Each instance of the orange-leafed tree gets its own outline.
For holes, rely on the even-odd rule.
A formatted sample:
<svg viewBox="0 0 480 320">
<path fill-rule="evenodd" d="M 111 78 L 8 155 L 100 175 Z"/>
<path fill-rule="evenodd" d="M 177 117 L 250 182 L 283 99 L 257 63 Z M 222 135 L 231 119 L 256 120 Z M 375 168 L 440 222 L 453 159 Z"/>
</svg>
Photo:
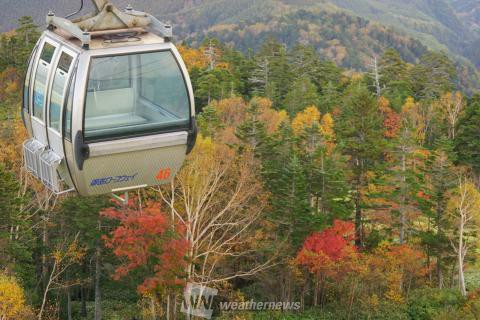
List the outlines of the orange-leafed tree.
<svg viewBox="0 0 480 320">
<path fill-rule="evenodd" d="M 272 101 L 267 98 L 261 97 L 254 97 L 250 103 L 254 102 L 258 104 L 260 113 L 258 119 L 265 123 L 265 128 L 267 133 L 271 134 L 277 130 L 283 122 L 288 121 L 288 115 L 286 111 L 282 110 L 278 111 L 273 108 Z"/>
<path fill-rule="evenodd" d="M 374 294 L 378 296 L 383 296 L 390 301 L 396 303 L 404 303 L 404 298 L 413 287 L 423 281 L 429 270 L 429 266 L 426 262 L 426 258 L 423 252 L 409 244 L 395 245 L 384 242 L 379 245 L 372 253 L 363 255 L 361 272 L 357 275 L 364 284 L 364 288 L 370 288 L 368 294 Z"/>
<path fill-rule="evenodd" d="M 140 271 L 144 276 L 144 282 L 138 286 L 139 293 L 152 297 L 158 297 L 165 288 L 174 288 L 183 284 L 183 278 L 186 265 L 185 257 L 188 244 L 183 235 L 184 229 L 172 221 L 162 210 L 159 204 L 151 202 L 144 207 L 136 208 L 130 203 L 126 208 L 111 208 L 104 210 L 101 214 L 106 217 L 118 220 L 121 224 L 104 238 L 107 247 L 113 249 L 113 253 L 123 261 L 117 268 L 113 278 L 117 280 L 134 271 Z"/>
<path fill-rule="evenodd" d="M 177 47 L 178 50 L 182 56 L 183 59 L 186 65 L 190 72 L 193 68 L 197 68 L 202 69 L 206 67 L 208 63 L 207 57 L 204 54 L 201 50 L 184 46 L 183 47 L 182 45 Z"/>
</svg>

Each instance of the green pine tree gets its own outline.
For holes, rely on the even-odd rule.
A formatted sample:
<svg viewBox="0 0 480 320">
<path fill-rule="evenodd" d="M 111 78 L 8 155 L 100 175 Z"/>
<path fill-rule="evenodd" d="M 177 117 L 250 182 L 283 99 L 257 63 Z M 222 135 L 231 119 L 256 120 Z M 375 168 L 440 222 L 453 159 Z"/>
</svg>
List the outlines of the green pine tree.
<svg viewBox="0 0 480 320">
<path fill-rule="evenodd" d="M 307 107 L 313 105 L 317 105 L 319 101 L 319 98 L 316 87 L 308 77 L 300 78 L 293 83 L 290 90 L 285 98 L 285 108 L 290 115 L 293 116 L 298 112 L 303 110 Z"/>
<path fill-rule="evenodd" d="M 476 100 L 474 99 L 467 107 L 464 115 L 458 125 L 458 132 L 455 138 L 455 150 L 458 155 L 458 163 L 471 166 L 477 176 L 480 176 L 480 100 Z"/>
<path fill-rule="evenodd" d="M 259 117 L 261 112 L 260 107 L 257 100 L 254 97 L 250 102 L 247 108 L 246 113 L 246 117 L 245 121 L 238 126 L 236 134 L 239 139 L 250 147 L 253 152 L 256 152 L 258 147 L 260 146 L 265 139 L 266 136 L 265 123 L 260 120 Z"/>
<path fill-rule="evenodd" d="M 438 98 L 444 93 L 448 91 L 452 91 L 455 87 L 455 80 L 457 79 L 456 68 L 450 58 L 445 53 L 429 52 L 421 57 L 419 62 L 411 71 L 412 85 L 414 93 L 414 97 L 418 100 L 422 99 L 431 100 Z"/>
<path fill-rule="evenodd" d="M 341 140 L 341 148 L 343 153 L 349 157 L 349 164 L 352 175 L 350 182 L 354 195 L 355 211 L 356 243 L 359 247 L 363 245 L 363 216 L 362 212 L 365 205 L 362 189 L 366 187 L 370 181 L 367 172 L 374 172 L 378 167 L 381 162 L 385 145 L 385 139 L 383 135 L 383 118 L 379 111 L 376 99 L 370 92 L 365 84 L 358 82 L 354 82 L 347 89 L 344 95 L 343 102 L 343 106 L 340 117 L 337 122 L 337 133 Z"/>
<path fill-rule="evenodd" d="M 262 173 L 265 185 L 271 193 L 270 201 L 271 207 L 270 219 L 278 226 L 278 234 L 281 239 L 289 239 L 294 248 L 299 248 L 306 234 L 319 228 L 320 219 L 313 214 L 308 199 L 308 185 L 306 173 L 296 146 L 298 142 L 298 138 L 294 136 L 292 129 L 288 124 L 282 124 L 277 133 L 268 139 L 262 149 L 261 157 L 262 161 Z"/>
</svg>

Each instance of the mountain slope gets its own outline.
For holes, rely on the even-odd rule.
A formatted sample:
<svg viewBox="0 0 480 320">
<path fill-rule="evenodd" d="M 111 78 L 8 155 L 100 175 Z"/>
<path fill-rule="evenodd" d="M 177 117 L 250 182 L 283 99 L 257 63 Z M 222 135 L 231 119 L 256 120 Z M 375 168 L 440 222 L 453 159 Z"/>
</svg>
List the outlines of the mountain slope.
<svg viewBox="0 0 480 320">
<path fill-rule="evenodd" d="M 282 7 L 273 7 L 266 1 L 259 6 L 246 0 L 242 2 L 250 2 L 251 6 L 243 6 L 243 11 L 237 10 L 237 15 L 241 14 L 243 19 L 236 18 L 220 19 L 224 12 L 218 5 L 201 9 L 209 13 L 210 18 L 220 21 L 209 28 L 204 13 L 198 12 L 198 7 L 193 15 L 190 9 L 181 15 L 176 16 L 177 21 L 176 30 L 190 44 L 197 45 L 207 36 L 216 38 L 245 52 L 250 48 L 257 49 L 268 37 L 274 37 L 289 47 L 293 47 L 298 43 L 313 45 L 324 58 L 335 61 L 339 65 L 349 68 L 364 69 L 370 64 L 373 56 L 381 55 L 386 48 L 394 47 L 406 61 L 413 62 L 428 49 L 418 41 L 395 32 L 390 28 L 341 12 L 321 10 L 293 10 Z M 257 14 L 262 11 L 270 14 Z"/>
<path fill-rule="evenodd" d="M 195 32 L 203 31 L 217 24 L 226 24 L 247 21 L 254 23 L 258 20 L 264 20 L 268 17 L 277 16 L 300 9 L 311 10 L 345 10 L 351 14 L 392 27 L 417 39 L 433 49 L 449 51 L 452 53 L 470 58 L 474 63 L 480 66 L 480 54 L 476 54 L 480 49 L 477 42 L 480 37 L 480 2 L 475 0 L 335 0 L 200 0 L 113 0 L 119 7 L 123 7 L 130 3 L 140 10 L 147 10 L 158 16 L 169 19 L 176 25 L 182 25 L 180 37 L 184 38 Z M 20 15 L 33 15 L 38 23 L 42 24 L 46 13 L 52 8 L 57 15 L 64 15 L 73 11 L 79 6 L 79 0 L 43 0 L 33 7 L 30 0 L 3 0 L 0 16 L 0 30 L 4 31 L 14 27 L 14 22 Z M 87 12 L 92 7 L 87 0 L 83 12 Z M 190 23 L 189 20 L 194 22 L 199 24 Z"/>
<path fill-rule="evenodd" d="M 384 0 L 358 0 L 354 1 L 342 0 L 331 0 L 339 7 L 350 10 L 357 15 L 392 26 L 409 34 L 420 40 L 433 49 L 451 51 L 449 52 L 469 58 L 480 67 L 480 60 L 473 59 L 473 55 L 468 53 L 471 49 L 473 43 L 480 38 L 478 28 L 480 9 L 480 3 L 476 0 L 408 0 L 404 1 Z"/>
<path fill-rule="evenodd" d="M 312 44 L 324 57 L 334 60 L 340 65 L 351 68 L 364 69 L 373 55 L 380 55 L 386 47 L 393 47 L 399 51 L 404 59 L 412 62 L 425 52 L 426 47 L 447 52 L 458 62 L 464 83 L 466 78 L 471 77 L 469 86 L 478 88 L 478 71 L 475 66 L 480 67 L 480 33 L 479 29 L 480 1 L 474 0 L 269 0 L 111 0 L 121 8 L 131 2 L 136 9 L 149 11 L 158 17 L 173 24 L 175 39 L 197 44 L 206 36 L 214 36 L 240 49 L 257 48 L 268 36 L 274 36 L 287 45 L 292 45 L 298 42 Z M 30 0 L 4 0 L 4 10 L 0 11 L 0 27 L 12 26 L 13 16 L 33 15 L 39 23 L 43 23 L 45 14 L 52 7 L 58 16 L 74 11 L 80 3 L 75 0 L 46 0 L 33 7 Z M 87 1 L 83 14 L 92 9 Z"/>
<path fill-rule="evenodd" d="M 480 5 L 478 0 L 449 0 L 452 7 L 456 11 L 457 15 L 460 19 L 471 31 L 475 32 L 480 33 Z"/>
<path fill-rule="evenodd" d="M 339 11 L 344 10 L 353 16 L 357 16 L 389 26 L 400 32 L 413 37 L 433 49 L 447 51 L 453 54 L 469 58 L 474 63 L 480 66 L 480 61 L 475 53 L 480 48 L 474 45 L 480 37 L 478 29 L 480 10 L 480 2 L 476 0 L 357 0 L 283 0 L 249 1 L 208 0 L 204 1 L 184 1 L 182 6 L 178 2 L 176 9 L 183 8 L 170 14 L 166 11 L 156 13 L 183 26 L 188 25 L 187 29 L 181 27 L 181 36 L 185 37 L 194 32 L 203 31 L 207 28 L 219 24 L 228 24 L 246 21 L 255 22 L 302 9 L 309 11 L 314 10 Z M 170 8 L 169 0 L 163 0 L 167 3 L 163 8 Z M 203 22 L 199 25 L 194 25 L 189 21 Z M 155 9 L 160 11 L 160 6 Z"/>
</svg>

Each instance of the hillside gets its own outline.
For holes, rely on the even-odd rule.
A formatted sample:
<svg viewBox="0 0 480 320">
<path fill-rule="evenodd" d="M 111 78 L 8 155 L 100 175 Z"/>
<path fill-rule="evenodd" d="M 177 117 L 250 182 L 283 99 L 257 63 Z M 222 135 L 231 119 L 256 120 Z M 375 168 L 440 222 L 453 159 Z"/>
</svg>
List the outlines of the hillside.
<svg viewBox="0 0 480 320">
<path fill-rule="evenodd" d="M 480 6 L 477 0 L 421 0 L 411 1 L 371 0 L 350 1 L 344 0 L 331 0 L 340 7 L 349 10 L 354 14 L 392 26 L 420 40 L 431 48 L 438 50 L 448 50 L 453 54 L 466 57 L 479 67 L 480 59 L 478 55 L 479 48 L 473 44 L 480 38 L 479 28 Z"/>
<path fill-rule="evenodd" d="M 395 32 L 390 28 L 340 12 L 332 12 L 317 10 L 306 10 L 288 11 L 284 9 L 286 13 L 278 14 L 283 8 L 271 7 L 271 15 L 253 16 L 256 12 L 269 10 L 267 1 L 259 5 L 252 5 L 249 9 L 250 19 L 227 20 L 204 29 L 200 28 L 196 32 L 194 26 L 205 25 L 204 15 L 200 14 L 194 18 L 187 13 L 177 19 L 182 22 L 176 26 L 176 31 L 183 35 L 188 43 L 196 45 L 207 36 L 214 37 L 245 52 L 250 48 L 256 50 L 269 36 L 277 39 L 288 47 L 292 47 L 298 43 L 313 45 L 323 58 L 335 61 L 338 65 L 355 69 L 365 69 L 371 62 L 372 57 L 383 53 L 386 48 L 394 47 L 406 61 L 413 62 L 421 55 L 427 51 L 426 47 L 418 41 Z M 205 12 L 215 14 L 216 6 L 212 5 L 204 8 Z M 218 12 L 224 12 L 219 7 Z M 235 11 L 235 7 L 230 10 Z"/>
<path fill-rule="evenodd" d="M 449 0 L 451 5 L 455 10 L 457 14 L 460 19 L 469 29 L 473 31 L 480 32 L 480 6 L 477 0 Z"/>
<path fill-rule="evenodd" d="M 245 0 L 236 1 L 220 0 L 188 1 L 178 2 L 167 0 L 162 1 L 163 7 L 147 1 L 138 3 L 140 7 L 144 2 L 146 7 L 152 7 L 156 14 L 170 19 L 178 24 L 187 24 L 189 28 L 181 30 L 187 32 L 180 34 L 184 37 L 191 34 L 219 24 L 238 23 L 244 21 L 254 22 L 266 20 L 270 17 L 280 17 L 288 13 L 294 12 L 300 9 L 311 11 L 323 10 L 330 11 L 345 11 L 353 16 L 357 16 L 395 28 L 399 33 L 404 33 L 417 39 L 432 49 L 449 51 L 453 54 L 469 58 L 476 66 L 480 65 L 480 59 L 478 55 L 479 48 L 473 44 L 480 38 L 479 24 L 480 20 L 480 6 L 476 0 L 412 0 L 406 1 L 384 0 L 269 0 L 265 1 Z M 312 22 L 319 24 L 321 20 Z"/>
<path fill-rule="evenodd" d="M 429 48 L 436 51 L 445 51 L 455 58 L 460 76 L 459 83 L 470 92 L 476 89 L 480 78 L 476 66 L 480 64 L 479 35 L 474 27 L 476 3 L 467 1 L 439 0 L 392 1 L 362 0 L 357 1 L 335 0 L 269 0 L 265 1 L 249 0 L 231 1 L 225 0 L 185 1 L 180 11 L 178 2 L 172 13 L 160 14 L 165 20 L 173 21 L 176 35 L 191 44 L 197 44 L 207 36 L 215 37 L 240 49 L 255 48 L 268 36 L 274 36 L 289 46 L 297 42 L 312 44 L 324 58 L 332 59 L 341 66 L 364 70 L 372 56 L 381 54 L 385 48 L 392 47 L 399 51 L 404 59 L 410 62 L 414 61 Z M 165 1 L 165 12 L 169 12 L 172 7 L 172 1 Z"/>
<path fill-rule="evenodd" d="M 262 19 L 268 16 L 290 12 L 300 9 L 319 9 L 334 8 L 346 10 L 351 14 L 392 26 L 408 33 L 423 41 L 428 45 L 436 49 L 447 48 L 453 52 L 463 54 L 465 49 L 480 37 L 480 6 L 477 0 L 410 0 L 406 1 L 384 0 L 273 0 L 242 0 L 238 1 L 220 0 L 184 0 L 180 1 L 168 0 L 139 0 L 135 1 L 119 0 L 113 0 L 121 8 L 131 3 L 138 9 L 147 9 L 158 16 L 171 18 L 174 23 L 185 22 L 184 18 L 188 18 L 198 22 L 199 15 L 204 19 L 204 24 L 196 26 L 196 31 L 218 24 L 248 20 Z M 22 15 L 31 15 L 41 24 L 48 9 L 54 9 L 59 16 L 73 11 L 79 6 L 79 1 L 73 0 L 51 0 L 43 1 L 40 7 L 32 8 L 30 0 L 5 0 L 3 6 L 6 10 L 0 11 L 0 30 L 4 31 L 14 27 L 16 19 Z M 89 10 L 90 2 L 85 0 L 85 12 Z"/>
<path fill-rule="evenodd" d="M 407 62 L 414 62 L 429 48 L 438 51 L 448 52 L 456 60 L 461 76 L 460 82 L 470 90 L 478 86 L 480 59 L 479 5 L 477 0 L 410 0 L 406 1 L 384 0 L 238 0 L 185 0 L 181 1 L 167 0 L 142 0 L 136 1 L 114 0 L 120 8 L 132 3 L 138 10 L 147 10 L 159 17 L 172 23 L 176 39 L 194 45 L 200 43 L 207 36 L 217 37 L 224 42 L 245 52 L 248 48 L 256 49 L 268 36 L 273 36 L 289 46 L 299 43 L 312 44 L 322 57 L 334 60 L 338 64 L 344 67 L 364 70 L 372 56 L 381 54 L 388 46 L 398 50 Z M 0 11 L 0 25 L 4 30 L 14 26 L 12 17 L 31 14 L 39 23 L 43 23 L 44 15 L 50 8 L 56 8 L 56 15 L 63 15 L 73 11 L 79 6 L 76 0 L 54 0 L 42 1 L 43 8 L 32 8 L 28 0 L 7 0 L 5 7 L 9 9 Z M 88 12 L 91 6 L 87 0 L 83 12 Z"/>
</svg>

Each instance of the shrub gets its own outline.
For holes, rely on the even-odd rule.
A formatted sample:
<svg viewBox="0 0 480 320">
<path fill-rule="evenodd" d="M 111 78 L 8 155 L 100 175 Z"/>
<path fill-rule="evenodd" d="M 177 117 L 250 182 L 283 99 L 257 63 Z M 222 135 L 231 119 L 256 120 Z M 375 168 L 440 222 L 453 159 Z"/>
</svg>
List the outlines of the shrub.
<svg viewBox="0 0 480 320">
<path fill-rule="evenodd" d="M 425 288 L 412 291 L 408 301 L 408 314 L 410 319 L 421 320 L 437 319 L 441 314 L 445 315 L 453 312 L 454 313 L 462 307 L 465 301 L 465 300 L 457 289 L 447 289 Z"/>
</svg>

